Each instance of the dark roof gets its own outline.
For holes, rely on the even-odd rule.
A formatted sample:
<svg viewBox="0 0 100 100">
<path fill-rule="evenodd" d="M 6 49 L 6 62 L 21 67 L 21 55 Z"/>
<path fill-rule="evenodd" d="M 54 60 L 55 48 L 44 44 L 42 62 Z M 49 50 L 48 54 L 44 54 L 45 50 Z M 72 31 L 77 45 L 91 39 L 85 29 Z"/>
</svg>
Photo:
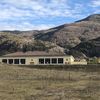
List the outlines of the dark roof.
<svg viewBox="0 0 100 100">
<path fill-rule="evenodd" d="M 4 55 L 1 57 L 22 57 L 35 56 L 65 56 L 65 54 L 51 53 L 50 53 L 43 51 L 35 51 L 31 52 L 33 51 L 29 51 L 27 52 L 17 52 L 9 54 Z"/>
</svg>

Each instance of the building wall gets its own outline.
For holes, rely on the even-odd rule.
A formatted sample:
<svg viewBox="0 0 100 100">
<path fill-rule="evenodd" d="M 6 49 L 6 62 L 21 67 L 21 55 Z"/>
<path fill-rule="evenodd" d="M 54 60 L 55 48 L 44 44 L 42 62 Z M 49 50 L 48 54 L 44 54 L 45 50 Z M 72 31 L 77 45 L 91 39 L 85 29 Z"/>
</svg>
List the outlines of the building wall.
<svg viewBox="0 0 100 100">
<path fill-rule="evenodd" d="M 62 64 L 58 64 L 61 65 L 69 65 L 67 64 L 72 65 L 87 65 L 87 61 L 86 60 L 74 61 L 75 60 L 73 56 L 58 56 L 60 57 L 56 56 L 52 56 L 46 57 L 47 56 L 44 56 L 40 57 L 0 57 L 0 62 L 2 62 L 2 59 L 26 59 L 26 61 L 25 65 L 39 65 L 39 58 L 45 58 L 43 59 L 48 58 L 63 58 L 64 59 L 64 63 Z M 20 64 L 19 62 L 18 66 Z M 15 65 L 17 65 L 16 63 Z M 54 65 L 53 63 L 52 65 Z M 55 65 L 57 65 L 56 63 Z M 13 62 L 13 64 L 14 64 L 14 63 Z M 43 63 L 43 65 L 44 65 L 44 64 Z"/>
<path fill-rule="evenodd" d="M 87 65 L 87 61 L 82 61 L 78 62 L 80 61 L 78 61 L 72 62 L 72 65 Z"/>
<path fill-rule="evenodd" d="M 87 65 L 87 63 L 86 59 L 75 59 L 74 62 L 71 63 L 74 65 Z"/>
<path fill-rule="evenodd" d="M 38 63 L 38 58 L 36 57 L 26 57 L 26 65 L 37 65 Z"/>
<path fill-rule="evenodd" d="M 60 56 L 58 57 L 58 56 L 49 56 L 50 57 L 42 56 L 42 57 L 0 57 L 0 62 L 2 62 L 2 59 L 26 59 L 26 64 L 25 65 L 39 65 L 39 58 L 63 58 L 64 59 L 64 63 L 63 64 L 73 64 L 74 61 L 74 57 L 73 56 Z M 13 64 L 14 64 L 14 63 Z M 20 64 L 20 63 L 19 63 Z M 17 64 L 16 65 L 17 65 Z M 62 65 L 62 64 L 61 65 Z"/>
<path fill-rule="evenodd" d="M 65 56 L 64 59 L 64 64 L 73 64 L 74 60 L 74 57 L 72 56 Z"/>
<path fill-rule="evenodd" d="M 2 62 L 2 59 L 7 59 L 7 65 L 8 63 L 8 59 L 14 59 L 12 60 L 17 59 L 24 59 L 28 60 L 24 57 L 0 57 L 0 62 Z M 13 62 L 13 64 L 14 64 L 14 63 Z M 20 63 L 19 62 L 19 64 L 20 64 Z M 27 63 L 26 62 L 26 64 L 27 64 Z M 16 65 L 17 65 L 17 64 L 16 63 Z"/>
</svg>

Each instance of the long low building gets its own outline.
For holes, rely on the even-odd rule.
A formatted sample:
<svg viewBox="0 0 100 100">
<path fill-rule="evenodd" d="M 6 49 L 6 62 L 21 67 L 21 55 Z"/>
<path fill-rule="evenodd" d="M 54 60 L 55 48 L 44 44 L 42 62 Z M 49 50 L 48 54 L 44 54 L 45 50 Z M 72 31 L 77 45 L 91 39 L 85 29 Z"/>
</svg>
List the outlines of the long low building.
<svg viewBox="0 0 100 100">
<path fill-rule="evenodd" d="M 35 51 L 33 52 L 24 52 L 26 53 L 22 52 L 18 52 L 5 55 L 0 57 L 0 62 L 3 63 L 17 65 L 70 65 L 74 64 L 75 59 L 73 58 L 75 57 L 63 54 L 53 54 L 52 52 L 52 54 L 42 51 Z M 84 63 L 82 64 L 86 64 L 88 63 Z"/>
</svg>

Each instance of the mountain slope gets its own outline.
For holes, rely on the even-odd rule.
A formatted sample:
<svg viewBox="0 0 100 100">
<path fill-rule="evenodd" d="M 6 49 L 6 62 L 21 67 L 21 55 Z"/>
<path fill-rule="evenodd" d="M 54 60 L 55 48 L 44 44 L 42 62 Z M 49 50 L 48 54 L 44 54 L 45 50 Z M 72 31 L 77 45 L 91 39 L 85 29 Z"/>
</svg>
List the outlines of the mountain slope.
<svg viewBox="0 0 100 100">
<path fill-rule="evenodd" d="M 85 19 L 74 23 L 62 25 L 63 26 L 56 27 L 45 31 L 41 33 L 35 35 L 35 38 L 41 40 L 46 41 L 50 41 L 56 43 L 56 44 L 65 48 L 68 48 L 73 47 L 84 41 L 85 41 L 96 38 L 100 36 L 100 14 L 96 15 L 92 15 L 89 17 L 85 18 Z"/>
<path fill-rule="evenodd" d="M 95 57 L 93 56 L 100 57 L 100 37 L 95 39 L 94 39 L 84 42 L 81 43 L 75 47 L 70 50 L 71 53 L 77 51 L 82 53 L 89 57 Z"/>
<path fill-rule="evenodd" d="M 47 41 L 52 42 L 62 47 L 66 48 L 70 48 L 75 46 L 82 42 L 92 39 L 94 39 L 100 36 L 100 14 L 93 14 L 95 15 L 91 15 L 86 18 L 83 19 L 70 24 L 66 24 L 53 28 L 52 28 L 48 30 L 44 30 L 38 31 L 37 30 L 29 31 L 7 31 L 9 32 L 13 34 L 17 34 L 21 35 L 25 37 L 32 37 L 36 39 L 37 40 Z M 6 31 L 4 31 L 2 32 L 8 32 Z"/>
<path fill-rule="evenodd" d="M 76 22 L 85 21 L 91 21 L 100 23 L 100 14 L 93 14 L 95 15 L 91 15 L 86 18 L 83 19 Z"/>
<path fill-rule="evenodd" d="M 5 52 L 13 52 L 21 50 L 25 51 L 36 50 L 46 50 L 51 52 L 55 51 L 58 52 L 60 51 L 64 53 L 64 50 L 67 51 L 74 47 L 75 47 L 81 43 L 83 43 L 92 39 L 94 39 L 100 37 L 100 14 L 93 14 L 95 15 L 88 16 L 88 17 L 78 21 L 70 24 L 66 24 L 56 27 L 46 30 L 37 31 L 39 30 L 26 31 L 4 31 L 0 32 L 0 53 Z M 86 53 L 87 56 L 96 55 L 94 54 L 90 54 Z M 84 50 L 86 47 L 87 46 L 84 46 Z M 80 45 L 79 48 L 81 49 Z M 87 51 L 90 52 L 92 51 Z M 60 49 L 57 49 L 58 48 Z"/>
<path fill-rule="evenodd" d="M 24 36 L 9 33 L 5 32 L 7 33 L 3 32 L 0 32 L 0 55 L 7 53 L 9 53 L 19 51 L 23 51 L 24 52 L 28 51 L 41 50 L 45 50 L 43 51 L 48 50 L 54 48 L 54 47 L 58 47 L 58 46 L 54 44 L 49 42 L 45 42 L 37 40 L 35 40 L 32 38 L 26 37 L 22 37 Z"/>
</svg>

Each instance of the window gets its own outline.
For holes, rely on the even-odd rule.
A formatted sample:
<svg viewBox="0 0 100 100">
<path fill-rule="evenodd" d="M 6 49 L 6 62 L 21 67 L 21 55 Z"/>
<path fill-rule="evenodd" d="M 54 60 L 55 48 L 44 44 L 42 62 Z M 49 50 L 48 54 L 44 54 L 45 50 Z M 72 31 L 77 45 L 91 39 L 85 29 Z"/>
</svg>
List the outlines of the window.
<svg viewBox="0 0 100 100">
<path fill-rule="evenodd" d="M 52 64 L 57 64 L 57 58 L 52 58 Z"/>
<path fill-rule="evenodd" d="M 14 59 L 14 64 L 19 64 L 19 59 Z"/>
<path fill-rule="evenodd" d="M 44 59 L 42 58 L 39 59 L 39 64 L 44 64 Z"/>
<path fill-rule="evenodd" d="M 21 64 L 25 64 L 26 63 L 26 59 L 20 59 Z"/>
<path fill-rule="evenodd" d="M 2 59 L 3 64 L 4 63 L 7 63 L 7 59 Z"/>
<path fill-rule="evenodd" d="M 63 64 L 63 58 L 58 58 L 58 64 Z"/>
<path fill-rule="evenodd" d="M 50 58 L 45 58 L 45 64 L 50 64 Z"/>
<path fill-rule="evenodd" d="M 13 64 L 13 59 L 8 59 L 8 63 L 10 64 Z"/>
</svg>

